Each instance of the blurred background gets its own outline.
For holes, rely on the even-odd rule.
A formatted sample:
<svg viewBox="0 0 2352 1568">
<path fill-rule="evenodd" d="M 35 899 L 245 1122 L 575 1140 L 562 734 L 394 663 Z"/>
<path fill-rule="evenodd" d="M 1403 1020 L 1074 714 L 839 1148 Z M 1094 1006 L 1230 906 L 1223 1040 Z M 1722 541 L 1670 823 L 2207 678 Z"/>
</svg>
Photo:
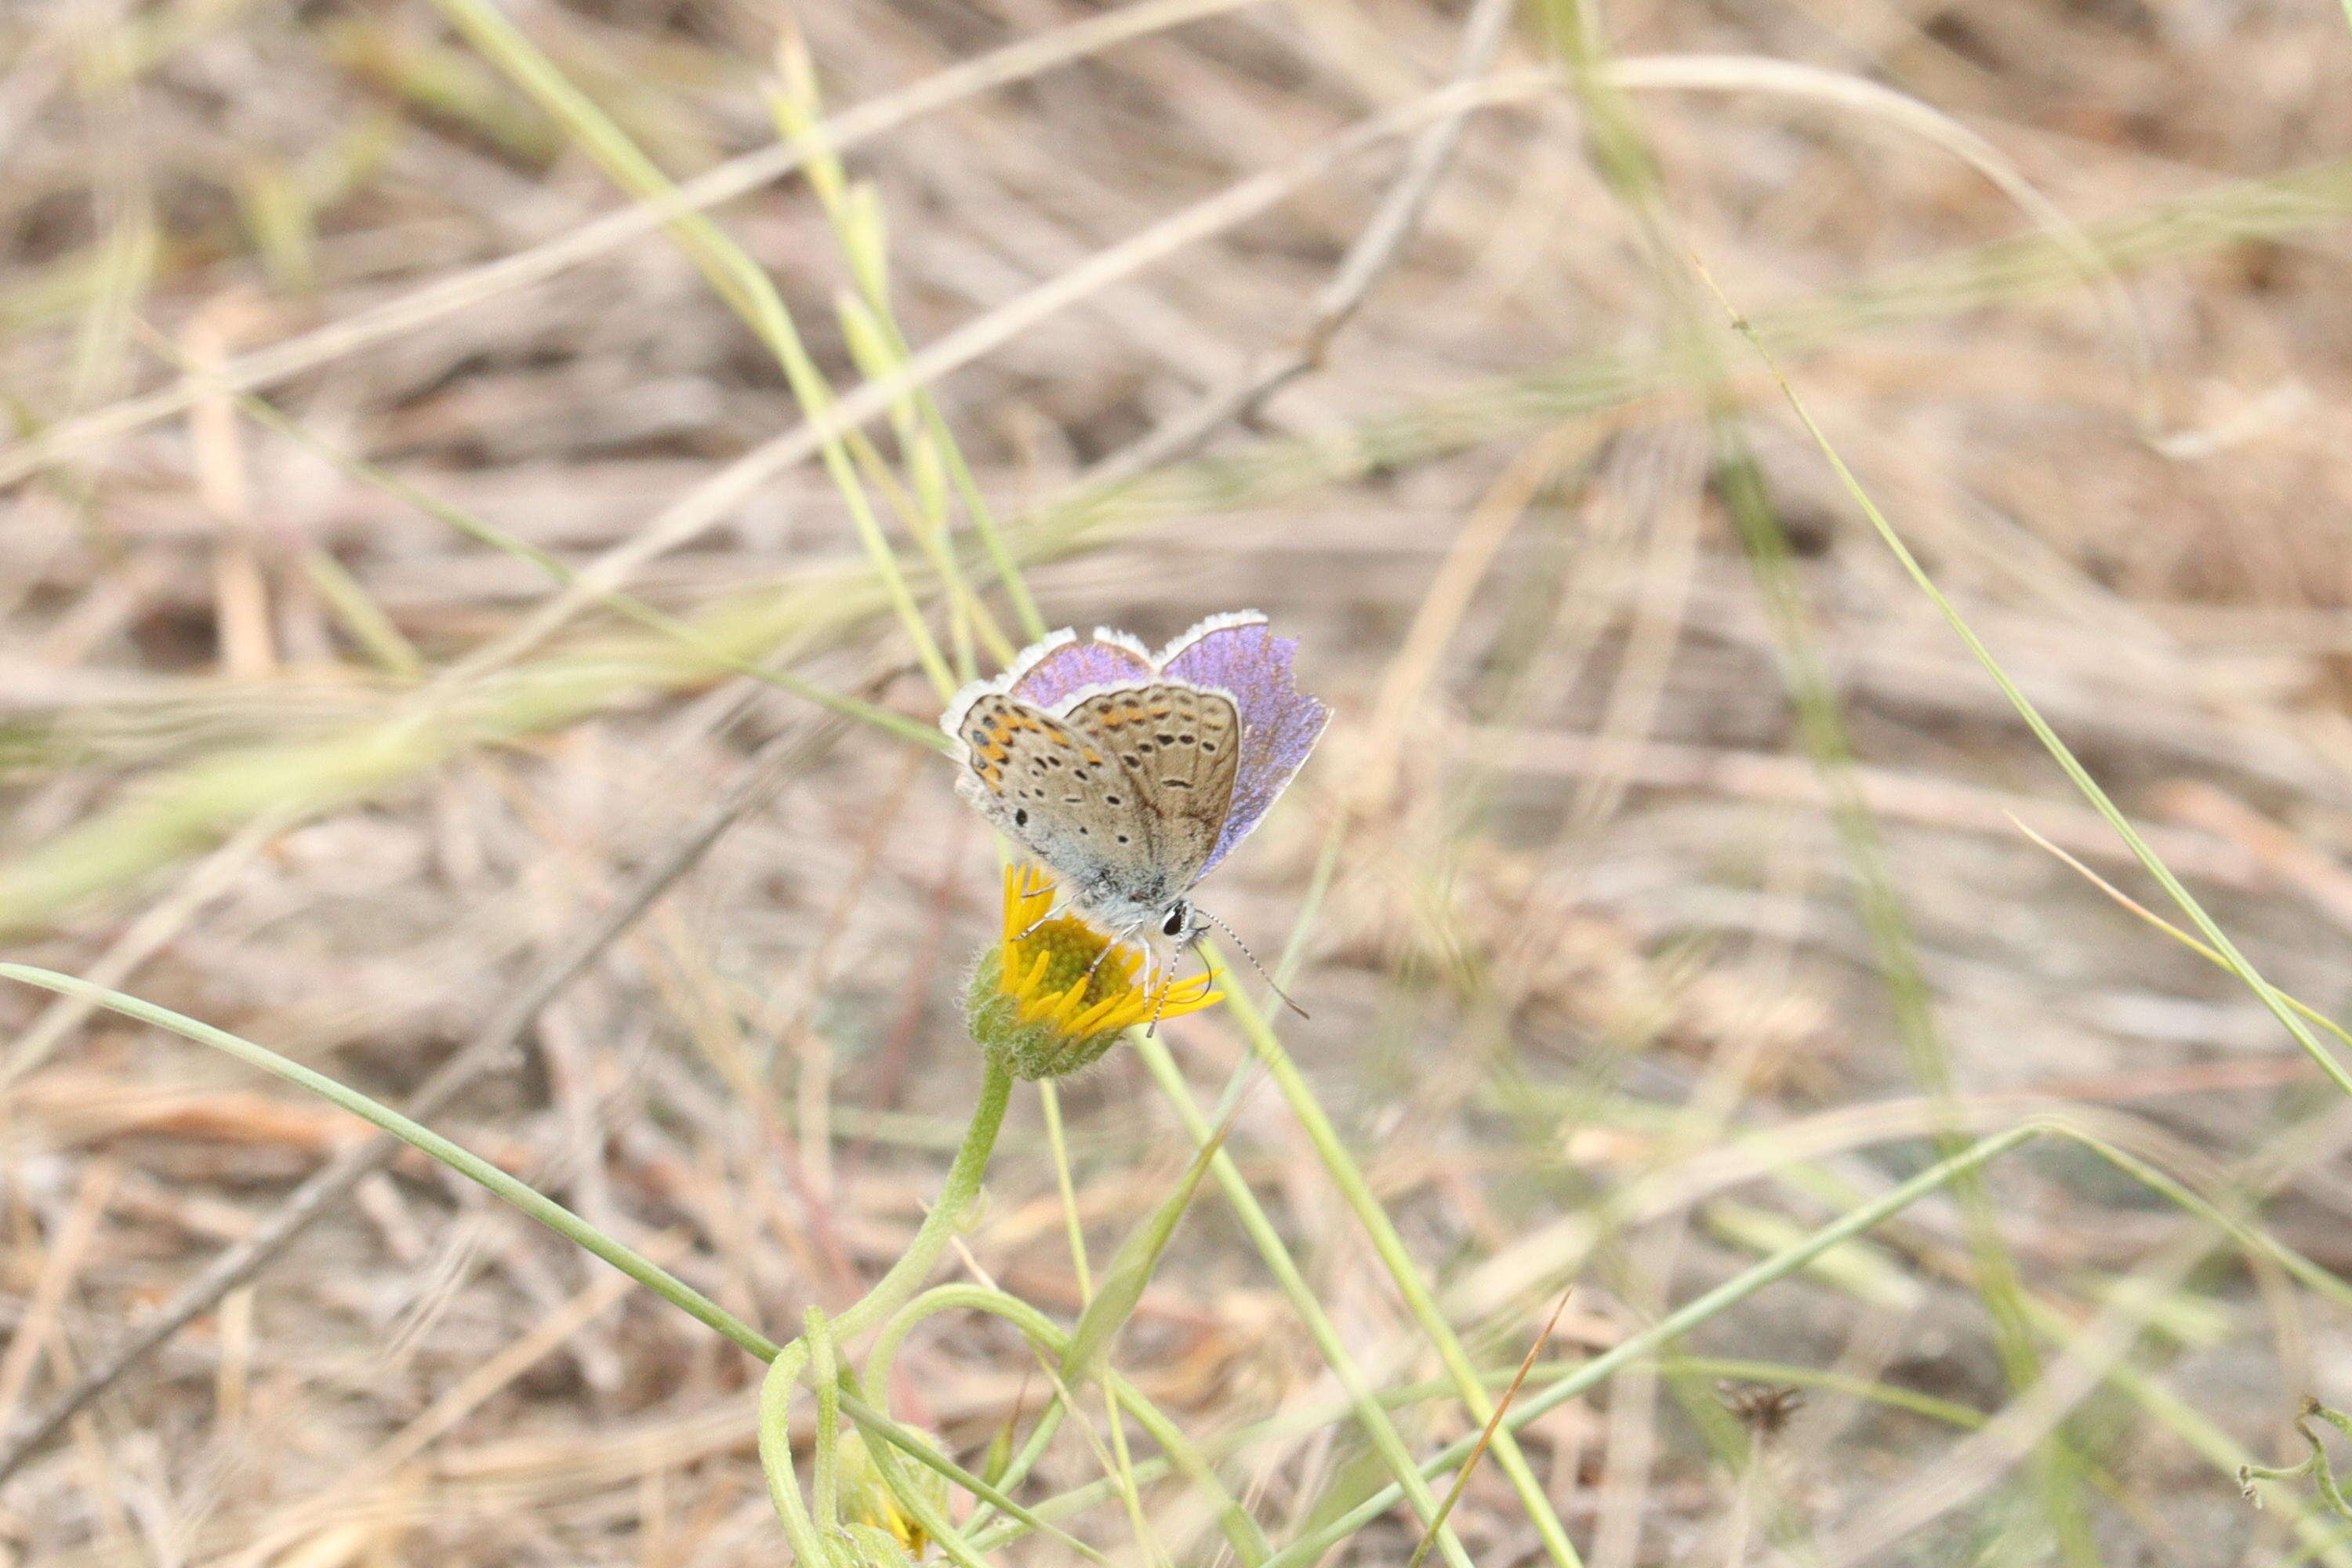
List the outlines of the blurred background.
<svg viewBox="0 0 2352 1568">
<path fill-rule="evenodd" d="M 809 700 L 849 692 L 928 727 L 940 700 L 895 604 L 985 673 L 1027 637 L 973 519 L 990 517 L 1046 626 L 1109 624 L 1157 643 L 1212 612 L 1263 608 L 1338 718 L 1291 796 L 1202 892 L 1313 1014 L 1282 1037 L 1475 1363 L 1506 1381 L 1570 1285 L 1547 1358 L 1590 1356 L 1978 1135 L 2052 1113 L 2252 1216 L 2253 1254 L 2080 1143 L 2037 1141 L 1527 1427 L 1527 1467 L 1586 1563 L 2352 1563 L 2352 1535 L 2298 1486 L 2241 1500 L 2237 1466 L 2299 1461 L 2298 1399 L 2352 1399 L 2347 1103 L 2248 986 L 2138 919 L 2020 828 L 2179 920 L 1888 550 L 1722 301 L 1743 312 L 1832 446 L 1996 657 L 2264 975 L 2325 1015 L 2352 1003 L 2352 430 L 2346 418 L 2352 30 L 2335 8 L 2263 0 L 1635 0 L 1591 11 L 1370 0 L 329 3 L 78 0 L 1 11 L 0 926 L 7 957 L 92 977 L 258 1040 L 396 1105 L 457 1064 L 430 1121 L 780 1334 L 887 1267 L 921 1220 L 979 1082 L 958 985 L 998 921 L 994 849 L 934 752 Z M 362 1172 L 248 1282 L 203 1296 L 205 1270 L 361 1145 L 353 1119 L 185 1041 L 12 985 L 0 1020 L 0 1561 L 29 1564 L 767 1564 L 784 1553 L 751 1447 L 749 1358 L 472 1187 L 411 1155 Z M 1278 1543 L 1383 1479 L 1327 1361 L 1225 1194 L 1204 1189 L 1118 1347 L 1118 1365 L 1203 1443 L 1304 1412 L 1224 1471 Z M 1163 1086 L 1126 1049 L 1062 1088 L 1071 1208 L 1024 1091 L 962 1259 L 1067 1323 L 1084 1297 L 1066 1214 L 1101 1262 L 1165 1195 L 1194 1146 Z M 1230 1149 L 1365 1379 L 1387 1390 L 1441 1377 L 1441 1362 L 1284 1094 L 1245 1095 Z M 1034 1359 L 1002 1325 L 947 1317 L 909 1343 L 891 1405 L 968 1462 L 1048 1397 Z M 1220 1562 L 1207 1502 L 1160 1483 L 1143 1540 L 1114 1502 L 1068 1524 L 1121 1561 Z M 1492 1462 L 1450 1521 L 1479 1568 L 1559 1559 Z M 1250 1053 L 1215 1011 L 1160 1031 L 1205 1108 Z M 61 1424 L 42 1419 L 174 1299 L 201 1310 Z M 1423 1395 L 1394 1416 L 1416 1453 L 1477 1430 L 1459 1400 Z M 832 117 L 848 185 L 791 172 L 790 132 Z M 1343 1561 L 1404 1563 L 1421 1531 L 1393 1512 L 1350 1538 Z M 1032 1495 L 1096 1479 L 1097 1451 L 1063 1439 Z"/>
</svg>

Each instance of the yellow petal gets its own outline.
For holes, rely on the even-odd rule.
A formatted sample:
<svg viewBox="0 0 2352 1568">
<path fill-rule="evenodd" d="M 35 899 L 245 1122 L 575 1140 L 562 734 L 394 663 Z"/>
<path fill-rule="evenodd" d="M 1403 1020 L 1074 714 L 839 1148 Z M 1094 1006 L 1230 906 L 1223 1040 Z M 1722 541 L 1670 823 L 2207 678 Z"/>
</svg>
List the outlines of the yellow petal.
<svg viewBox="0 0 2352 1568">
<path fill-rule="evenodd" d="M 1105 1031 L 1104 1021 L 1126 1003 L 1131 994 L 1121 991 L 1107 997 L 1087 1009 L 1070 1021 L 1066 1031 L 1075 1036 L 1089 1036 Z"/>
</svg>

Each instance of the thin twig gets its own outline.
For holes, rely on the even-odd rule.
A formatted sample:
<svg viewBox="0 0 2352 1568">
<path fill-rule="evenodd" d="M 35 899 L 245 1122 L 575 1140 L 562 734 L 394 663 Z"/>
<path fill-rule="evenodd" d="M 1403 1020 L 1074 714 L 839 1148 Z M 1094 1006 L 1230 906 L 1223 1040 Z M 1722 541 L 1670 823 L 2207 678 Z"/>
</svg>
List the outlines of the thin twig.
<svg viewBox="0 0 2352 1568">
<path fill-rule="evenodd" d="M 1085 474 L 1087 487 L 1118 482 L 1195 451 L 1229 421 L 1248 421 L 1278 390 L 1321 363 L 1332 339 L 1344 328 L 1413 236 L 1436 186 L 1451 164 L 1465 123 L 1477 105 L 1466 102 L 1417 135 L 1394 182 L 1323 289 L 1317 296 L 1303 328 L 1290 346 L 1268 363 L 1245 369 L 1233 384 L 1204 396 L 1194 407 L 1104 459 Z M 1500 51 L 1517 0 L 1475 0 L 1458 46 L 1449 85 L 1464 85 L 1484 75 Z"/>
<path fill-rule="evenodd" d="M 653 561 L 700 534 L 834 440 L 883 416 L 905 396 L 972 363 L 1083 300 L 1267 211 L 1363 151 L 1474 111 L 1550 91 L 1554 79 L 1548 71 L 1530 70 L 1451 84 L 1373 114 L 1126 237 L 926 344 L 886 375 L 862 382 L 802 422 L 733 458 L 670 503 L 638 529 L 582 566 L 562 592 L 542 602 L 515 626 L 446 669 L 444 682 L 477 677 L 522 658 L 597 598 L 623 587 Z"/>
<path fill-rule="evenodd" d="M 843 731 L 846 721 L 828 715 L 806 728 L 792 730 L 763 745 L 727 790 L 625 894 L 519 989 L 503 1010 L 423 1083 L 407 1110 L 413 1119 L 429 1119 L 486 1077 L 516 1065 L 519 1042 L 539 1014 L 704 856 L 724 831 L 789 774 L 800 770 Z M 169 1302 L 89 1369 L 68 1392 L 0 1452 L 0 1482 L 4 1482 L 77 1414 L 185 1326 L 275 1259 L 292 1241 L 407 1145 L 387 1133 L 349 1150 L 305 1181 L 248 1237 L 221 1253 Z"/>
</svg>

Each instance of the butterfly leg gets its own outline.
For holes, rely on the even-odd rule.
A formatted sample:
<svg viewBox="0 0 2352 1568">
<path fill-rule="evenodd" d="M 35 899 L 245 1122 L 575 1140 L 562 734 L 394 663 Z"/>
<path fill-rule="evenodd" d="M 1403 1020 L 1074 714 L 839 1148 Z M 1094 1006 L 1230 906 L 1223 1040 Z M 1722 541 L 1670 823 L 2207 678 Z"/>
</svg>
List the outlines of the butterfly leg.
<svg viewBox="0 0 2352 1568">
<path fill-rule="evenodd" d="M 1046 912 L 1016 934 L 1013 940 L 1016 942 L 1025 940 L 1046 924 L 1067 914 L 1074 905 L 1063 900 L 1057 888 L 1056 894 Z"/>
<path fill-rule="evenodd" d="M 1089 981 L 1111 952 L 1123 944 L 1148 922 L 1139 921 L 1114 934 L 1088 966 L 1085 977 Z M 1147 984 L 1152 956 L 1147 943 L 1144 949 L 1145 978 Z"/>
</svg>

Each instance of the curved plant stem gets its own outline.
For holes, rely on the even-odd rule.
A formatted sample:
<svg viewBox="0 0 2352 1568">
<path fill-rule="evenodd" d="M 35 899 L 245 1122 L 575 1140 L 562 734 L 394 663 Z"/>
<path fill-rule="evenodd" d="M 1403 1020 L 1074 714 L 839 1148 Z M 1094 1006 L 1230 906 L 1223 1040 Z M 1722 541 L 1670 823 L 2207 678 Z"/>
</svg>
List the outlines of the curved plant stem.
<svg viewBox="0 0 2352 1568">
<path fill-rule="evenodd" d="M 811 1380 L 817 1400 L 817 1431 L 813 1455 L 814 1510 L 820 1528 L 829 1534 L 839 1528 L 839 1441 L 840 1401 L 839 1365 L 829 1325 L 821 1309 L 812 1306 L 806 1312 L 804 1338 L 811 1350 Z"/>
<path fill-rule="evenodd" d="M 969 1303 L 957 1297 L 940 1295 L 961 1288 L 943 1286 L 913 1300 L 882 1327 L 867 1352 L 865 1377 L 869 1386 L 887 1388 L 893 1363 L 907 1335 L 925 1319 L 938 1311 Z M 1002 1492 L 1010 1493 L 1022 1484 L 1058 1432 L 1069 1409 L 1056 1386 L 1056 1396 L 1047 1404 L 1031 1434 L 1000 1476 L 992 1478 Z M 994 1500 L 986 1500 L 976 1509 L 965 1525 L 968 1532 L 976 1532 L 988 1523 Z M 1025 1517 L 1018 1510 L 1007 1509 L 1015 1517 Z M 1050 1087 L 1050 1079 L 1040 1087 Z"/>
<path fill-rule="evenodd" d="M 806 1341 L 793 1341 L 775 1355 L 763 1380 L 759 1400 L 756 1430 L 758 1454 L 772 1502 L 800 1568 L 822 1568 L 831 1561 L 801 1494 L 792 1461 L 790 1428 L 791 1396 L 811 1353 Z"/>
<path fill-rule="evenodd" d="M 1211 1495 L 1219 1511 L 1221 1525 L 1241 1563 L 1253 1565 L 1265 1561 L 1270 1548 L 1256 1524 L 1219 1479 L 1206 1457 L 1173 1421 L 1110 1366 L 1099 1363 L 1094 1373 L 1118 1406 L 1129 1414 L 1167 1457 L 1169 1463 Z M 958 1309 L 990 1312 L 1012 1325 L 1055 1365 L 1068 1356 L 1074 1337 L 1031 1304 L 1005 1292 L 981 1285 L 941 1285 L 908 1305 L 879 1336 L 868 1358 L 865 1375 L 871 1384 L 886 1384 L 896 1352 L 912 1328 L 925 1318 L 940 1311 Z"/>
<path fill-rule="evenodd" d="M 802 1499 L 790 1446 L 790 1413 L 793 1394 L 812 1360 L 814 1342 L 823 1339 L 815 1376 L 822 1424 L 829 1408 L 835 1420 L 841 1409 L 834 1347 L 879 1322 L 893 1319 L 920 1289 L 930 1272 L 970 1215 L 1010 1101 L 1013 1079 L 1010 1071 L 990 1059 L 970 1125 L 936 1202 L 905 1252 L 860 1300 L 827 1321 L 812 1319 L 810 1335 L 768 1353 L 773 1358 L 760 1396 L 758 1425 L 760 1458 L 774 1504 L 793 1548 L 805 1565 L 828 1561 L 812 1553 L 820 1539 Z M 818 1507 L 824 1515 L 833 1489 L 831 1456 L 821 1442 L 817 1461 Z M 926 1517 L 924 1525 L 957 1562 L 964 1561 L 969 1552 L 950 1525 L 943 1533 Z M 891 1456 L 877 1451 L 874 1458 L 887 1481 L 898 1474 Z M 921 1500 L 894 1486 L 903 1506 L 919 1510 Z"/>
</svg>

